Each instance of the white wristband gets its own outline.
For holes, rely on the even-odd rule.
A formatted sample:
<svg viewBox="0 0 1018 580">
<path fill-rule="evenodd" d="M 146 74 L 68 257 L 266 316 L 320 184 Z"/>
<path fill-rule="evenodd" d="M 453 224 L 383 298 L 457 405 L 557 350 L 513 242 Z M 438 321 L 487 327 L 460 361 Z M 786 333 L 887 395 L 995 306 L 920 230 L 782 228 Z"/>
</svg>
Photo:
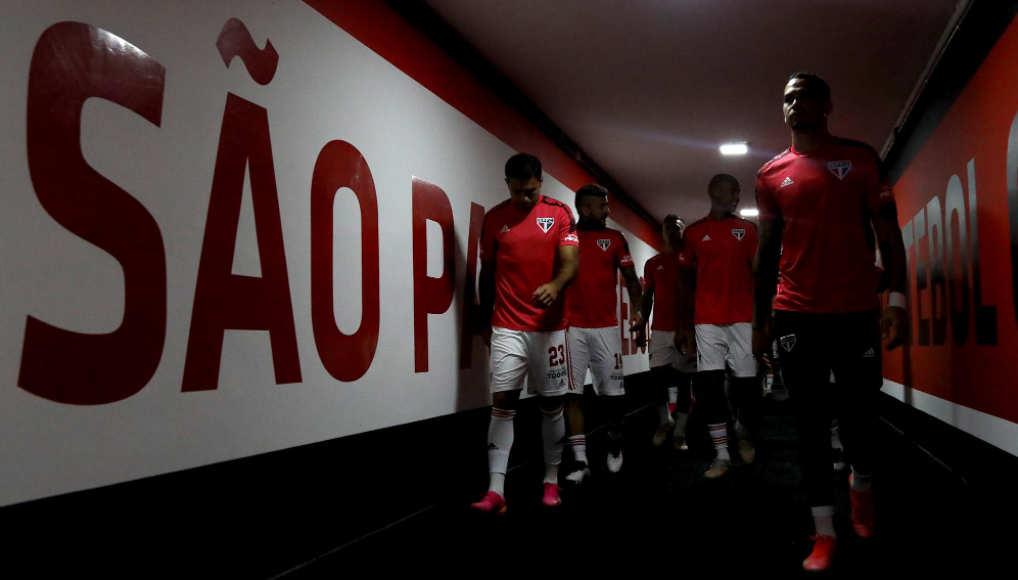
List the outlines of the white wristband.
<svg viewBox="0 0 1018 580">
<path fill-rule="evenodd" d="M 895 307 L 903 309 L 906 309 L 907 302 L 904 294 L 899 292 L 895 292 L 891 291 L 889 295 L 888 302 L 888 307 Z"/>
</svg>

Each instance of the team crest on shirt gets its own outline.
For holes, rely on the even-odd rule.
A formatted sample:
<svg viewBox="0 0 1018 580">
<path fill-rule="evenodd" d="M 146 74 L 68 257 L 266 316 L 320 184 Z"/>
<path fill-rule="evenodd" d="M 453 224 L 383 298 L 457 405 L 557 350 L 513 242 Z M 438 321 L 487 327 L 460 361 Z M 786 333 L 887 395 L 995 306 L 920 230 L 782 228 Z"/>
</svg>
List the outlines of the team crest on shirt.
<svg viewBox="0 0 1018 580">
<path fill-rule="evenodd" d="M 852 167 L 852 162 L 848 159 L 843 161 L 833 161 L 828 163 L 828 168 L 839 180 L 843 180 L 846 175 L 848 174 Z"/>
<path fill-rule="evenodd" d="M 598 239 L 596 243 L 597 243 L 598 248 L 599 246 L 602 250 L 603 251 L 607 251 L 611 243 L 611 239 Z"/>
<path fill-rule="evenodd" d="M 554 224 L 554 217 L 539 217 L 535 219 L 537 223 L 544 233 L 548 232 Z"/>
<path fill-rule="evenodd" d="M 791 352 L 794 347 L 796 343 L 796 335 L 792 334 L 791 335 L 787 335 L 780 338 L 780 344 L 787 352 Z"/>
<path fill-rule="evenodd" d="M 745 228 L 732 228 L 732 233 L 735 238 L 740 241 L 744 238 L 746 232 Z"/>
</svg>

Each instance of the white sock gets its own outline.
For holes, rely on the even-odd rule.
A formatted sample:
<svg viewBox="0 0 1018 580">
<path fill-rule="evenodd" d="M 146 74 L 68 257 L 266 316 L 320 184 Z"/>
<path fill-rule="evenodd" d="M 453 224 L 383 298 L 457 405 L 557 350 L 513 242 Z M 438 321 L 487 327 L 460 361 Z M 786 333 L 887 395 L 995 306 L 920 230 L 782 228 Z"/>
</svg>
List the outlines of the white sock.
<svg viewBox="0 0 1018 580">
<path fill-rule="evenodd" d="M 580 462 L 587 463 L 586 448 L 586 442 L 585 435 L 568 436 L 567 443 L 571 450 L 575 461 Z"/>
<path fill-rule="evenodd" d="M 865 492 L 870 490 L 872 483 L 872 473 L 863 475 L 859 474 L 853 466 L 852 470 L 851 487 L 854 491 L 861 492 Z"/>
<path fill-rule="evenodd" d="M 505 475 L 507 471 L 509 456 L 514 437 L 513 421 L 516 411 L 501 409 L 493 407 L 488 436 L 488 453 L 490 480 L 489 490 L 504 496 L 504 485 Z"/>
<path fill-rule="evenodd" d="M 558 486 L 558 464 L 546 464 L 546 471 L 544 481 L 544 483 L 550 483 Z"/>
<path fill-rule="evenodd" d="M 496 473 L 490 473 L 489 484 L 489 491 L 495 492 L 500 496 L 504 498 L 505 496 L 504 488 L 506 475 L 503 473 Z"/>
<path fill-rule="evenodd" d="M 727 423 L 721 423 L 719 424 L 712 424 L 708 425 L 711 438 L 714 444 L 717 458 L 730 461 L 730 457 L 728 449 Z"/>
<path fill-rule="evenodd" d="M 685 438 L 685 432 L 687 423 L 689 418 L 689 414 L 680 412 L 676 416 L 676 423 L 674 433 L 674 438 Z"/>
<path fill-rule="evenodd" d="M 816 534 L 817 536 L 825 535 L 833 538 L 837 537 L 835 532 L 833 520 L 833 506 L 816 506 L 811 508 L 814 519 Z"/>
<path fill-rule="evenodd" d="M 668 404 L 663 404 L 656 406 L 659 414 L 659 425 L 665 425 L 670 423 L 670 415 L 668 407 Z"/>
<path fill-rule="evenodd" d="M 678 386 L 672 386 L 668 388 L 668 398 L 669 404 L 673 404 L 673 405 L 677 403 L 678 393 Z"/>
<path fill-rule="evenodd" d="M 546 464 L 557 466 L 561 463 L 563 451 L 563 443 L 565 439 L 565 422 L 564 418 L 563 407 L 559 406 L 558 408 L 552 411 L 546 411 L 542 409 L 543 420 L 542 423 L 542 439 L 544 454 L 544 459 Z"/>
</svg>

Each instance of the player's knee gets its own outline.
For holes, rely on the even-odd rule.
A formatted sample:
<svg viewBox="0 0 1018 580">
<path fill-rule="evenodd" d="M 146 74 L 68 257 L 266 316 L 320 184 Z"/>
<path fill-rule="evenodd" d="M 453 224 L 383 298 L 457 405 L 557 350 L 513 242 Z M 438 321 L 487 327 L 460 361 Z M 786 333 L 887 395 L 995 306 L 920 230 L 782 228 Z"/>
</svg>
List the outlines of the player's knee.
<svg viewBox="0 0 1018 580">
<path fill-rule="evenodd" d="M 702 371 L 698 373 L 693 382 L 693 387 L 696 391 L 698 398 L 710 398 L 718 389 L 724 390 L 725 371 L 721 370 L 716 370 L 712 371 Z"/>
<path fill-rule="evenodd" d="M 493 407 L 505 410 L 515 410 L 520 396 L 520 391 L 502 391 L 493 394 Z"/>
<path fill-rule="evenodd" d="M 671 372 L 670 374 L 671 368 L 668 366 L 659 366 L 657 367 L 652 367 L 650 371 L 656 385 L 670 384 Z"/>
<path fill-rule="evenodd" d="M 547 415 L 555 415 L 563 411 L 564 400 L 567 397 L 559 396 L 552 397 L 541 397 L 540 406 L 543 412 Z"/>
</svg>

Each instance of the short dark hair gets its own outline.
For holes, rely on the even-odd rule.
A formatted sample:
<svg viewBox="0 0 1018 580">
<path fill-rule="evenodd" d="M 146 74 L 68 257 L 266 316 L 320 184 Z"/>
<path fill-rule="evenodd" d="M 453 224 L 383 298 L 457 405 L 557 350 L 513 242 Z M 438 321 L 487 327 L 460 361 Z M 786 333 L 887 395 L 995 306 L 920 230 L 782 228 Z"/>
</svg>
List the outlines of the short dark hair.
<svg viewBox="0 0 1018 580">
<path fill-rule="evenodd" d="M 788 82 L 799 79 L 804 80 L 809 87 L 813 91 L 825 102 L 830 101 L 831 95 L 831 89 L 827 82 L 817 75 L 813 73 L 805 71 L 801 71 L 793 74 L 789 77 Z"/>
<path fill-rule="evenodd" d="M 737 186 L 740 185 L 738 180 L 732 175 L 723 173 L 719 173 L 712 177 L 708 185 L 708 192 L 713 191 L 716 186 L 722 183 L 729 183 Z"/>
<path fill-rule="evenodd" d="M 525 153 L 519 153 L 514 155 L 506 162 L 505 169 L 505 175 L 507 179 L 515 179 L 526 180 L 531 178 L 542 179 L 542 166 L 540 160 L 535 156 Z"/>
<path fill-rule="evenodd" d="M 673 221 L 677 221 L 685 225 L 684 220 L 678 216 L 674 214 L 669 214 L 665 216 L 662 225 L 668 222 Z"/>
<path fill-rule="evenodd" d="M 583 199 L 589 197 L 596 197 L 600 198 L 609 196 L 609 191 L 604 187 L 595 183 L 584 184 L 576 193 L 574 205 L 578 208 Z"/>
</svg>

